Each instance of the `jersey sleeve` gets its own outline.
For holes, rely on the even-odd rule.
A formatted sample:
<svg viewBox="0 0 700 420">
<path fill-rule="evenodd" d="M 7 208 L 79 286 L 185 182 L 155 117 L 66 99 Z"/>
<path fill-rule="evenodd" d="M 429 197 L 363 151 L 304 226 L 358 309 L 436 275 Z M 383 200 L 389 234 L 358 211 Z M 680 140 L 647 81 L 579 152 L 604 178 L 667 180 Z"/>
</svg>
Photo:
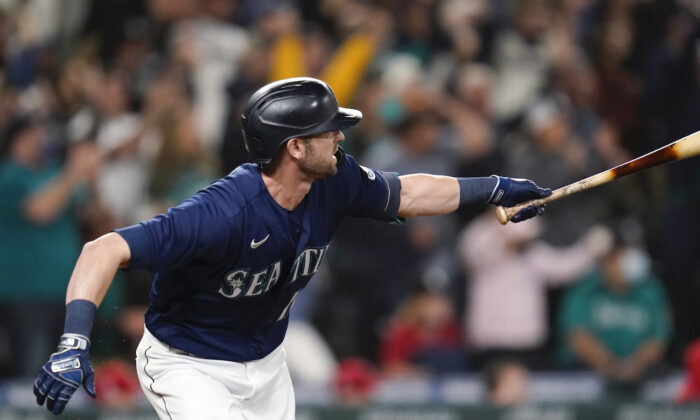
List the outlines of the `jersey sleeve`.
<svg viewBox="0 0 700 420">
<path fill-rule="evenodd" d="M 236 233 L 230 216 L 225 213 L 217 202 L 214 191 L 203 190 L 176 207 L 169 209 L 167 213 L 125 228 L 114 230 L 125 239 L 130 248 L 131 254 L 130 269 L 145 269 L 155 272 L 164 272 L 172 270 L 198 257 L 217 259 L 223 256 Z"/>
<path fill-rule="evenodd" d="M 401 183 L 397 173 L 378 171 L 359 165 L 352 156 L 348 155 L 343 165 L 339 168 L 338 177 L 342 184 L 339 189 L 345 194 L 342 200 L 346 203 L 346 212 L 356 217 L 370 218 L 388 222 L 397 222 L 401 221 L 398 215 L 400 200 Z"/>
</svg>

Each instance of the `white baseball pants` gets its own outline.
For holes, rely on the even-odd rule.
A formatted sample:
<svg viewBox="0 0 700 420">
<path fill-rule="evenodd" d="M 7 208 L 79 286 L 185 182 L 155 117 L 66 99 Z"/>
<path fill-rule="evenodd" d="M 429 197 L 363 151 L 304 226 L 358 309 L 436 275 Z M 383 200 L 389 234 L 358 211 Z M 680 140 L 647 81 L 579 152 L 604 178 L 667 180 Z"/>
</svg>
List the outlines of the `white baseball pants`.
<svg viewBox="0 0 700 420">
<path fill-rule="evenodd" d="M 149 401 L 155 409 L 160 419 L 234 419 L 259 420 L 294 419 L 295 413 L 294 391 L 285 360 L 285 350 L 281 345 L 262 360 L 240 363 L 194 357 L 161 342 L 146 329 L 144 335 L 137 349 L 136 360 L 137 373 L 142 387 Z"/>
</svg>

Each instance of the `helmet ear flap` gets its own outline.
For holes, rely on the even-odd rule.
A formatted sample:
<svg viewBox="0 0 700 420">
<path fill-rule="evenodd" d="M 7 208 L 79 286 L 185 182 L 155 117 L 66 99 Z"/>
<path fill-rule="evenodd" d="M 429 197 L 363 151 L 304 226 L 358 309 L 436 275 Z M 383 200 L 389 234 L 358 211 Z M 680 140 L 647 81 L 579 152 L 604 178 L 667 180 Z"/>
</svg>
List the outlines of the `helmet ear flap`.
<svg viewBox="0 0 700 420">
<path fill-rule="evenodd" d="M 262 148 L 265 146 L 261 139 L 253 135 L 246 134 L 245 130 L 242 128 L 242 132 L 244 143 L 245 148 L 248 153 L 254 153 L 259 154 Z"/>
</svg>

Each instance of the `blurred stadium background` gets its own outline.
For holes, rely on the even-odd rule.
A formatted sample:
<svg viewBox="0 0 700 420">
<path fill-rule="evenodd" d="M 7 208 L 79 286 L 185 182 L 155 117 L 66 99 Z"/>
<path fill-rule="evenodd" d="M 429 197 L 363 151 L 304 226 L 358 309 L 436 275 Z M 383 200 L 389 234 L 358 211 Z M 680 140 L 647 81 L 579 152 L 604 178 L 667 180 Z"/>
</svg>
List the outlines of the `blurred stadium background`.
<svg viewBox="0 0 700 420">
<path fill-rule="evenodd" d="M 345 149 L 369 167 L 403 173 L 424 172 L 457 176 L 504 175 L 531 178 L 542 186 L 559 187 L 700 130 L 700 4 L 697 0 L 148 0 L 0 0 L 0 333 L 0 419 L 38 419 L 52 416 L 35 405 L 30 384 L 62 331 L 64 290 L 81 244 L 110 230 L 158 214 L 247 160 L 239 127 L 240 109 L 250 93 L 268 81 L 302 75 L 322 78 L 333 87 L 341 105 L 361 109 L 364 121 L 346 133 Z M 502 227 L 481 207 L 395 226 L 348 219 L 337 234 L 323 268 L 295 304 L 286 345 L 301 419 L 480 419 L 700 419 L 700 347 L 700 163 L 692 159 L 644 172 L 551 205 L 546 216 L 527 223 Z M 151 277 L 144 272 L 121 272 L 101 307 L 92 339 L 99 398 L 94 402 L 81 391 L 68 406 L 65 418 L 155 418 L 135 379 L 132 355 L 140 337 Z"/>
</svg>

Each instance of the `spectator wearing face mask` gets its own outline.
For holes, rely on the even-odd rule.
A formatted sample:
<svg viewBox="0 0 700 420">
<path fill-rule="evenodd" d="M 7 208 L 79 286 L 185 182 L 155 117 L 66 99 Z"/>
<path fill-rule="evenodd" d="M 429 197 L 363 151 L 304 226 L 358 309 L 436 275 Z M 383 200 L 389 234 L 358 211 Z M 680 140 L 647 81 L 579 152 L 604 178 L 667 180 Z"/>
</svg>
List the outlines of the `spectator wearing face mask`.
<svg viewBox="0 0 700 420">
<path fill-rule="evenodd" d="M 627 396 L 661 359 L 667 346 L 671 330 L 665 293 L 659 280 L 651 273 L 649 257 L 641 247 L 618 244 L 605 258 L 600 269 L 589 276 L 567 293 L 563 302 L 559 320 L 560 333 L 563 339 L 562 360 L 569 365 L 590 367 L 607 379 L 611 390 L 625 390 L 620 396 Z"/>
</svg>

